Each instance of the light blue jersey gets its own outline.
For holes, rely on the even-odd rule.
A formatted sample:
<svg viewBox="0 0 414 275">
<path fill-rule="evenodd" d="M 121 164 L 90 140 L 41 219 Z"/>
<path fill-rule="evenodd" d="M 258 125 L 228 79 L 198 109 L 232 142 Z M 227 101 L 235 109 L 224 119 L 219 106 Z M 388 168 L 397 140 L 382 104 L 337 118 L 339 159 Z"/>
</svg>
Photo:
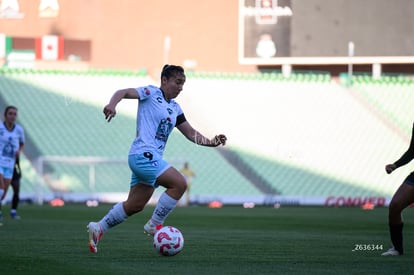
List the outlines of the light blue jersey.
<svg viewBox="0 0 414 275">
<path fill-rule="evenodd" d="M 135 139 L 130 148 L 129 155 L 140 154 L 147 154 L 147 156 L 156 159 L 162 159 L 163 153 L 169 136 L 175 126 L 176 126 L 177 116 L 182 115 L 183 112 L 179 104 L 173 100 L 167 101 L 165 99 L 162 90 L 158 87 L 150 85 L 148 86 L 136 88 L 136 90 L 139 96 L 139 101 L 137 115 L 137 134 Z"/>
<path fill-rule="evenodd" d="M 15 124 L 14 127 L 10 132 L 6 127 L 3 121 L 0 125 L 0 167 L 8 168 L 13 169 L 15 163 L 15 159 L 16 153 L 20 146 L 20 144 L 25 142 L 24 130 L 19 124 Z"/>
</svg>

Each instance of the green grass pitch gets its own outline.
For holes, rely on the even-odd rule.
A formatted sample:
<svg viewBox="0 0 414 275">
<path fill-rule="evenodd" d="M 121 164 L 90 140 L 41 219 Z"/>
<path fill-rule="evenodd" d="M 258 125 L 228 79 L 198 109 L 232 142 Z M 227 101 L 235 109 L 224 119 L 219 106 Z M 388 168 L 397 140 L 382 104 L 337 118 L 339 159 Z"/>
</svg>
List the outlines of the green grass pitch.
<svg viewBox="0 0 414 275">
<path fill-rule="evenodd" d="M 22 216 L 21 220 L 11 220 L 7 215 L 9 207 L 3 205 L 4 224 L 0 229 L 0 274 L 257 274 L 391 274 L 395 273 L 406 274 L 411 273 L 414 260 L 414 211 L 410 209 L 405 210 L 405 255 L 401 257 L 381 257 L 380 254 L 390 247 L 387 226 L 387 208 L 379 208 L 369 211 L 358 208 L 287 207 L 277 209 L 269 207 L 258 207 L 251 209 L 244 209 L 240 206 L 226 206 L 220 209 L 210 209 L 204 206 L 178 207 L 169 217 L 166 224 L 175 226 L 181 230 L 185 239 L 184 249 L 179 255 L 168 257 L 158 255 L 152 247 L 152 240 L 144 234 L 142 227 L 151 215 L 153 208 L 149 207 L 108 232 L 100 242 L 98 254 L 90 254 L 87 243 L 86 225 L 91 220 L 99 220 L 112 205 L 102 205 L 96 208 L 88 208 L 83 205 L 69 205 L 59 208 L 53 208 L 47 205 L 42 206 L 22 205 L 19 212 Z"/>
</svg>

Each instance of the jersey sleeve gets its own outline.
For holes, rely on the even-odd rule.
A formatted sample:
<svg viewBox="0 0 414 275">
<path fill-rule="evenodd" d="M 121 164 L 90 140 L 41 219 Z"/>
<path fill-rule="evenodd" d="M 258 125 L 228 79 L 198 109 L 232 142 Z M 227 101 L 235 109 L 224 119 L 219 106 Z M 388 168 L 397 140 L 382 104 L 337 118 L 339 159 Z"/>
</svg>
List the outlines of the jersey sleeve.
<svg viewBox="0 0 414 275">
<path fill-rule="evenodd" d="M 153 88 L 152 90 L 150 86 L 143 86 L 145 87 L 140 87 L 136 88 L 136 90 L 139 96 L 139 100 L 143 101 L 150 97 L 153 92 L 154 94 Z"/>
<path fill-rule="evenodd" d="M 186 121 L 186 118 L 183 112 L 182 114 L 178 115 L 176 121 L 176 125 L 174 126 L 177 126 Z"/>
<path fill-rule="evenodd" d="M 176 125 L 174 126 L 177 126 L 186 121 L 187 121 L 183 111 L 178 103 L 177 104 L 177 112 Z"/>
</svg>

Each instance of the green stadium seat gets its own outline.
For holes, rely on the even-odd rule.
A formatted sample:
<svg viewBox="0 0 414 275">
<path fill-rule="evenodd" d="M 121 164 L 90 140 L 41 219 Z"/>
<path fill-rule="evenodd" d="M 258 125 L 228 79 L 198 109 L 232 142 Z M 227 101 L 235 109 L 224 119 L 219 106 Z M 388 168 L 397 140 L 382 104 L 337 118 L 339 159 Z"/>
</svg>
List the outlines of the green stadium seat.
<svg viewBox="0 0 414 275">
<path fill-rule="evenodd" d="M 377 175 L 376 167 L 341 175 L 341 160 L 331 165 L 316 157 L 313 164 L 317 169 L 300 159 L 290 158 L 278 153 L 270 154 L 266 152 L 268 141 L 260 141 L 263 137 L 277 143 L 279 138 L 291 132 L 290 138 L 303 142 L 309 140 L 318 143 L 317 130 L 331 138 L 332 142 L 341 144 L 339 151 L 364 144 L 369 141 L 366 149 L 387 147 L 388 141 L 377 136 L 395 137 L 395 133 L 384 128 L 381 121 L 367 110 L 346 88 L 331 82 L 330 75 L 322 72 L 295 72 L 287 80 L 280 72 L 246 73 L 228 73 L 188 72 L 186 86 L 179 100 L 192 124 L 197 128 L 208 132 L 229 131 L 229 144 L 227 148 L 246 164 L 270 186 L 283 195 L 318 196 L 341 195 L 345 196 L 370 195 L 391 195 L 394 188 Z M 135 119 L 136 107 L 124 102 L 119 107 L 117 118 L 109 124 L 103 120 L 102 107 L 116 89 L 154 83 L 146 74 L 146 70 L 130 71 L 96 70 L 63 72 L 56 70 L 29 71 L 2 69 L 0 73 L 0 104 L 16 104 L 19 108 L 19 119 L 33 144 L 32 152 L 27 153 L 26 167 L 32 165 L 38 156 L 96 156 L 106 158 L 125 159 L 135 132 Z M 165 155 L 178 169 L 186 160 L 197 174 L 192 183 L 191 196 L 238 196 L 263 195 L 256 183 L 245 177 L 240 168 L 214 149 L 197 146 L 185 139 L 178 131 L 173 131 Z M 366 102 L 385 115 L 406 135 L 410 134 L 414 109 L 408 104 L 413 101 L 412 83 L 403 78 L 386 78 L 380 81 L 374 81 L 367 75 L 355 76 L 354 88 Z M 49 163 L 47 168 L 51 178 L 41 186 L 58 193 L 59 186 L 67 192 L 85 193 L 102 192 L 127 192 L 130 174 L 127 165 L 101 165 L 96 167 L 96 184 L 91 187 L 89 181 L 90 167 L 55 163 Z M 31 176 L 25 178 L 24 192 L 33 192 L 39 179 L 36 175 L 32 166 Z M 241 134 L 246 141 L 257 140 L 257 150 L 250 148 L 250 144 L 236 144 Z M 363 149 L 352 151 L 356 160 L 369 160 Z M 303 138 L 298 138 L 310 123 L 316 127 L 315 132 L 305 132 Z M 390 154 L 390 150 L 373 154 L 382 161 Z M 285 139 L 281 146 L 297 148 L 293 141 Z M 369 127 L 370 131 L 353 135 L 344 133 L 351 133 Z M 346 117 L 358 114 L 358 118 L 349 123 Z M 340 75 L 341 83 L 346 83 L 347 75 Z M 400 140 L 394 143 L 403 147 L 405 140 Z M 334 125 L 340 125 L 344 129 L 337 129 Z M 312 149 L 319 144 L 310 144 Z M 252 127 L 259 127 L 253 132 Z"/>
</svg>

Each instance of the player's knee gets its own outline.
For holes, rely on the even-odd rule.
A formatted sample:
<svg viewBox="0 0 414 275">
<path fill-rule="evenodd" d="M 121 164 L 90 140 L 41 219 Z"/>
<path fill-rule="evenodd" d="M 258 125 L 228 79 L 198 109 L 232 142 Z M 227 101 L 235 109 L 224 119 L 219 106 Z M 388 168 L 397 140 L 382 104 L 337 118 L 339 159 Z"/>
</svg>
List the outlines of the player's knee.
<svg viewBox="0 0 414 275">
<path fill-rule="evenodd" d="M 179 189 L 182 193 L 183 195 L 187 189 L 187 182 L 184 180 L 183 182 L 182 180 L 178 186 Z"/>
<path fill-rule="evenodd" d="M 402 203 L 401 203 L 397 200 L 392 200 L 389 205 L 389 211 L 390 215 L 394 214 L 398 214 L 403 210 L 402 207 L 403 209 Z"/>
<path fill-rule="evenodd" d="M 180 198 L 185 192 L 187 188 L 187 184 L 186 181 L 178 181 L 176 182 L 175 182 L 174 186 L 171 190 L 174 194 L 174 196 Z"/>
</svg>

